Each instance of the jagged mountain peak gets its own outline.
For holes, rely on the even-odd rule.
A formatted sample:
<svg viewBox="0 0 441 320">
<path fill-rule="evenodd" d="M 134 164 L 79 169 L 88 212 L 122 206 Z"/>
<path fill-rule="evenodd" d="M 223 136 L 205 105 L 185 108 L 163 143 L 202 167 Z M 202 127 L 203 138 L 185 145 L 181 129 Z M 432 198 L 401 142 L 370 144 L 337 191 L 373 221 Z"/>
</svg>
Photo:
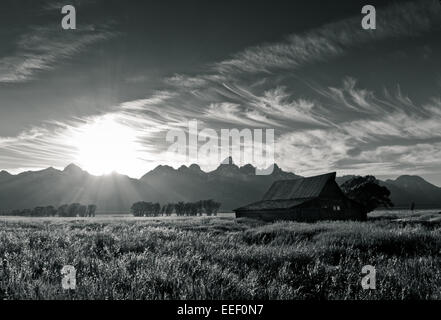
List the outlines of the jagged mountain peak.
<svg viewBox="0 0 441 320">
<path fill-rule="evenodd" d="M 221 162 L 221 165 L 235 165 L 233 160 L 232 156 L 230 156 L 226 158 Z"/>
<path fill-rule="evenodd" d="M 38 171 L 35 172 L 37 173 L 59 173 L 60 171 L 52 167 L 48 167 L 48 168 Z"/>
<path fill-rule="evenodd" d="M 250 164 L 247 164 L 245 165 L 241 167 L 240 166 L 240 170 L 243 174 L 250 175 L 254 175 L 256 172 L 256 168 Z"/>
<path fill-rule="evenodd" d="M 8 172 L 4 170 L 3 170 L 1 171 L 0 172 L 0 176 L 10 176 L 12 175 Z"/>
<path fill-rule="evenodd" d="M 283 171 L 276 163 L 273 164 L 269 167 L 273 166 L 273 174 L 277 174 Z"/>
<path fill-rule="evenodd" d="M 161 176 L 168 175 L 178 172 L 174 168 L 168 165 L 159 165 L 152 170 L 148 172 L 143 176 L 142 175 L 141 180 L 145 179 L 150 176 Z"/>
<path fill-rule="evenodd" d="M 151 171 L 149 172 L 157 172 L 170 171 L 174 171 L 176 170 L 172 167 L 168 165 L 159 165 L 156 167 Z"/>
<path fill-rule="evenodd" d="M 70 164 L 64 168 L 63 172 L 69 174 L 83 174 L 84 172 L 80 167 L 73 163 Z"/>
<path fill-rule="evenodd" d="M 420 176 L 412 175 L 402 175 L 398 177 L 393 181 L 398 182 L 410 182 L 414 183 L 416 182 L 420 182 L 429 183 L 421 177 Z"/>
<path fill-rule="evenodd" d="M 176 172 L 181 174 L 192 175 L 196 175 L 201 176 L 206 174 L 206 172 L 202 171 L 199 165 L 195 164 L 191 164 L 190 166 L 182 165 L 181 168 L 180 166 Z"/>
<path fill-rule="evenodd" d="M 232 156 L 230 156 L 226 158 L 221 162 L 221 164 L 228 165 L 233 165 L 234 163 Z"/>
<path fill-rule="evenodd" d="M 8 180 L 14 176 L 12 175 L 8 172 L 4 170 L 3 170 L 1 171 L 0 172 L 0 177 L 1 181 L 5 181 Z"/>
<path fill-rule="evenodd" d="M 191 164 L 189 167 L 189 169 L 196 171 L 202 171 L 200 166 L 196 164 Z"/>
<path fill-rule="evenodd" d="M 416 189 L 428 191 L 441 189 L 427 181 L 423 178 L 419 176 L 413 175 L 403 175 L 401 176 L 400 176 L 394 180 L 387 180 L 386 183 L 392 184 L 408 190 L 412 189 L 414 190 Z"/>
<path fill-rule="evenodd" d="M 217 168 L 213 171 L 211 173 L 228 176 L 234 175 L 240 173 L 240 170 L 238 166 L 234 164 L 227 164 L 221 163 L 223 164 L 220 164 L 218 168 Z"/>
</svg>

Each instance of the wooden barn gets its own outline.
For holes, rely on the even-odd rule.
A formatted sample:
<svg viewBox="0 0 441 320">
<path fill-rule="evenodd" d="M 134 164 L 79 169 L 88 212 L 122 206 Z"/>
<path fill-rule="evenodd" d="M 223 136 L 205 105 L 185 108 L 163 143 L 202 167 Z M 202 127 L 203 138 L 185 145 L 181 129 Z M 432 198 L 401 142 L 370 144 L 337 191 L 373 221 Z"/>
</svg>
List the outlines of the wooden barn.
<svg viewBox="0 0 441 320">
<path fill-rule="evenodd" d="M 367 215 L 362 206 L 356 202 L 346 197 L 336 182 L 336 172 L 326 174 L 317 176 L 288 180 L 282 180 L 274 182 L 261 201 L 256 202 L 234 210 L 237 217 L 245 217 L 262 219 L 267 221 L 284 220 L 288 220 L 303 221 L 307 222 L 321 220 L 365 220 Z"/>
</svg>

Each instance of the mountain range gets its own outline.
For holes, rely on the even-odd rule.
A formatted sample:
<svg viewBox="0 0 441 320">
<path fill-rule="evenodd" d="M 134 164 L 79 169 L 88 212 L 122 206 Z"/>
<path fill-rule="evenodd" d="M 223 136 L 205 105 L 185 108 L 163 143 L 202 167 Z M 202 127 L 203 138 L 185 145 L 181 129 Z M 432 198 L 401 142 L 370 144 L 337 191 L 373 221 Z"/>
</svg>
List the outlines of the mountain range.
<svg viewBox="0 0 441 320">
<path fill-rule="evenodd" d="M 272 174 L 263 176 L 255 175 L 255 167 L 249 164 L 241 167 L 234 164 L 231 158 L 227 158 L 217 169 L 210 172 L 203 171 L 198 165 L 182 166 L 177 169 L 167 166 L 160 165 L 139 179 L 135 179 L 116 173 L 100 176 L 91 175 L 74 164 L 70 164 L 63 170 L 58 170 L 51 167 L 40 171 L 29 171 L 14 175 L 4 171 L 0 171 L 0 210 L 24 209 L 45 205 L 51 205 L 58 206 L 65 203 L 79 202 L 85 204 L 96 204 L 100 212 L 127 212 L 134 202 L 142 200 L 162 203 L 184 201 L 195 201 L 205 199 L 213 199 L 222 203 L 221 211 L 229 211 L 234 208 L 259 200 L 274 181 L 284 179 L 293 179 L 301 177 L 293 173 L 284 171 L 275 164 Z M 391 192 L 391 198 L 395 205 L 408 207 L 413 200 L 418 208 L 441 207 L 441 188 L 431 184 L 420 177 L 404 175 L 394 180 L 379 181 L 383 185 L 388 187 Z M 339 185 L 353 176 L 345 176 L 336 178 Z"/>
</svg>

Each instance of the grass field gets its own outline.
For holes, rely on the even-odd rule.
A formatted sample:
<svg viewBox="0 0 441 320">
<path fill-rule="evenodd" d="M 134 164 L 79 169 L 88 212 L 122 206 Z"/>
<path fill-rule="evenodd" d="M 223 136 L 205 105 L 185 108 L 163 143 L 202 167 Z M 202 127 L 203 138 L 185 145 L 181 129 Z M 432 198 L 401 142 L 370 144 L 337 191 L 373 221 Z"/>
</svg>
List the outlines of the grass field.
<svg viewBox="0 0 441 320">
<path fill-rule="evenodd" d="M 441 215 L 426 212 L 414 214 L 383 212 L 371 214 L 369 222 L 323 222 L 312 224 L 279 222 L 268 224 L 250 220 L 236 220 L 229 215 L 210 218 L 133 218 L 120 216 L 88 218 L 0 218 L 0 258 L 5 261 L 0 269 L 0 297 L 4 299 L 441 299 Z M 77 289 L 69 291 L 62 290 L 60 269 L 65 265 L 74 265 L 77 271 Z M 376 290 L 363 290 L 361 284 L 363 266 L 368 264 L 376 267 Z"/>
</svg>

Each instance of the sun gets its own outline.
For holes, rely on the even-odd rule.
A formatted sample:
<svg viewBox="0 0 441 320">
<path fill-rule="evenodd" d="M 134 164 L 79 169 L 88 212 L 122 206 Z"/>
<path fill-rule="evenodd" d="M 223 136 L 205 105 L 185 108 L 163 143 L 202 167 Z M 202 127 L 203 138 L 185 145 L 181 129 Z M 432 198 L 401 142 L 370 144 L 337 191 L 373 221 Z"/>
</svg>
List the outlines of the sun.
<svg viewBox="0 0 441 320">
<path fill-rule="evenodd" d="M 112 172 L 126 173 L 138 165 L 137 160 L 138 160 L 137 151 L 139 146 L 137 140 L 136 130 L 132 129 L 127 125 L 119 122 L 114 118 L 110 116 L 104 116 L 80 127 L 73 138 L 73 144 L 77 150 L 76 163 L 85 170 L 92 174 L 97 175 L 108 174 Z"/>
</svg>

